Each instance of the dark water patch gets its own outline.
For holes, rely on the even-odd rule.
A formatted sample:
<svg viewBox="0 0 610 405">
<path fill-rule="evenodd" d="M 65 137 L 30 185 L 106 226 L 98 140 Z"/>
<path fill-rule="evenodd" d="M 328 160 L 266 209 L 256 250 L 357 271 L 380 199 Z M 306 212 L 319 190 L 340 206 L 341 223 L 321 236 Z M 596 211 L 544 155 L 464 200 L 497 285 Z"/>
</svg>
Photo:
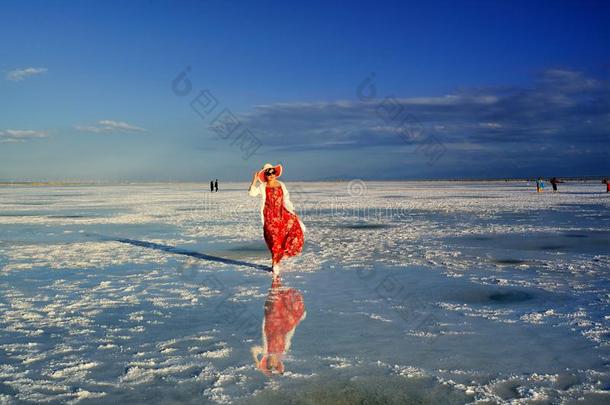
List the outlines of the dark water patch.
<svg viewBox="0 0 610 405">
<path fill-rule="evenodd" d="M 0 217 L 32 217 L 37 216 L 55 219 L 60 218 L 68 219 L 71 218 L 97 218 L 112 215 L 126 211 L 107 208 L 93 208 L 89 209 L 79 208 L 77 209 L 54 209 L 42 210 L 4 211 L 0 211 Z"/>
<path fill-rule="evenodd" d="M 481 241 L 485 241 L 492 240 L 492 238 L 488 236 L 475 236 L 471 237 L 472 240 Z"/>
<path fill-rule="evenodd" d="M 31 212 L 12 212 L 0 213 L 0 217 L 21 217 L 38 216 L 45 215 L 41 212 L 33 212 L 29 211 Z"/>
<path fill-rule="evenodd" d="M 560 206 L 558 207 L 572 208 L 576 208 L 580 211 L 585 210 L 605 211 L 607 210 L 605 206 L 606 205 L 601 204 L 589 203 L 560 203 L 556 205 Z"/>
<path fill-rule="evenodd" d="M 96 216 L 91 215 L 48 215 L 47 218 L 62 219 L 82 218 L 92 218 Z"/>
<path fill-rule="evenodd" d="M 518 304 L 536 299 L 538 294 L 532 291 L 510 287 L 511 288 L 502 288 L 470 285 L 451 293 L 448 298 L 456 302 L 481 305 L 501 305 Z"/>
<path fill-rule="evenodd" d="M 297 405 L 314 404 L 336 404 L 340 405 L 357 404 L 462 404 L 471 402 L 472 398 L 463 393 L 437 382 L 431 378 L 407 379 L 395 376 L 386 376 L 382 377 L 374 376 L 369 377 L 361 376 L 350 378 L 333 376 L 333 378 L 321 376 L 301 382 L 293 383 L 275 390 L 265 390 L 238 403 L 259 404 L 293 404 Z"/>
<path fill-rule="evenodd" d="M 215 249 L 215 245 L 210 245 L 207 250 L 208 250 L 209 254 L 235 260 L 269 258 L 269 251 L 267 247 L 264 243 L 249 243 L 235 246 L 223 246 L 223 249 Z"/>
<path fill-rule="evenodd" d="M 177 226 L 172 223 L 164 223 L 154 222 L 152 223 L 130 223 L 118 224 L 108 223 L 94 224 L 78 225 L 83 227 L 85 231 L 83 236 L 92 235 L 105 235 L 106 238 L 114 237 L 118 239 L 122 238 L 137 239 L 162 239 L 182 237 Z"/>
<path fill-rule="evenodd" d="M 443 239 L 448 243 L 461 249 L 471 250 L 478 255 L 477 250 L 483 249 L 488 252 L 492 252 L 493 258 L 506 259 L 521 258 L 528 259 L 537 252 L 556 253 L 554 252 L 600 254 L 605 254 L 610 243 L 610 231 L 584 231 L 549 233 L 545 232 L 535 233 L 513 233 L 471 236 L 448 237 Z"/>
<path fill-rule="evenodd" d="M 517 303 L 527 301 L 532 299 L 535 297 L 530 293 L 523 291 L 515 290 L 513 291 L 499 292 L 491 293 L 488 297 L 491 302 L 495 302 L 503 304 L 504 303 Z"/>
<path fill-rule="evenodd" d="M 67 219 L 90 218 L 100 218 L 107 217 L 122 213 L 128 211 L 110 208 L 80 208 L 78 209 L 72 209 L 58 210 L 48 211 L 46 217 L 54 219 Z"/>
<path fill-rule="evenodd" d="M 516 259 L 496 259 L 492 261 L 495 262 L 493 263 L 504 265 L 514 265 L 526 263 L 525 262 L 524 260 Z"/>
<path fill-rule="evenodd" d="M 5 205 L 15 205 L 32 206 L 36 206 L 54 204 L 50 202 L 22 202 L 16 201 L 18 202 L 4 202 L 0 203 L 0 204 Z"/>
<path fill-rule="evenodd" d="M 541 250 L 548 251 L 556 251 L 565 250 L 569 247 L 565 245 L 555 245 L 551 244 L 549 245 L 543 245 L 539 246 L 540 251 Z"/>
<path fill-rule="evenodd" d="M 267 252 L 268 250 L 265 244 L 261 243 L 251 243 L 249 244 L 244 244 L 233 247 L 231 247 L 227 249 L 228 251 L 239 252 Z"/>
<path fill-rule="evenodd" d="M 2 382 L 0 382 L 0 394 L 12 396 L 16 395 L 18 392 L 14 389 L 8 385 Z"/>
</svg>

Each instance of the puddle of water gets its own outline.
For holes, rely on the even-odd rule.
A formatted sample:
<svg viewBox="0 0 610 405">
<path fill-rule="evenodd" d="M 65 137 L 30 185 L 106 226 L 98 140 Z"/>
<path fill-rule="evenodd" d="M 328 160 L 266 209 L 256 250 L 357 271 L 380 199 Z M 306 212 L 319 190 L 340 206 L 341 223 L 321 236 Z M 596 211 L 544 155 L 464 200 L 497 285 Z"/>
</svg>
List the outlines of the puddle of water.
<svg viewBox="0 0 610 405">
<path fill-rule="evenodd" d="M 578 254 L 606 254 L 610 245 L 610 232 L 604 231 L 580 231 L 560 234 L 538 233 L 517 234 L 519 233 L 484 235 L 450 238 L 445 239 L 450 243 L 460 248 L 485 250 L 500 258 L 492 260 L 499 264 L 521 264 L 521 262 L 511 263 L 512 260 L 524 260 L 511 258 L 506 252 L 511 251 L 520 256 L 530 256 L 534 251 L 549 252 L 562 252 Z"/>
<path fill-rule="evenodd" d="M 566 237 L 573 238 L 586 238 L 590 236 L 585 234 L 571 233 L 567 233 L 563 235 Z"/>
<path fill-rule="evenodd" d="M 522 291 L 507 291 L 505 292 L 499 292 L 493 293 L 489 295 L 489 300 L 493 302 L 510 304 L 511 303 L 515 303 L 527 301 L 534 298 L 530 293 Z"/>
<path fill-rule="evenodd" d="M 522 264 L 526 263 L 526 261 L 518 259 L 497 259 L 492 261 L 494 262 L 494 263 L 502 265 L 515 265 Z"/>
<path fill-rule="evenodd" d="M 430 378 L 407 379 L 394 376 L 374 376 L 369 377 L 353 378 L 341 377 L 331 379 L 316 377 L 299 384 L 289 384 L 277 390 L 266 390 L 256 395 L 237 403 L 242 404 L 335 404 L 341 405 L 356 404 L 402 404 L 406 405 L 445 404 L 462 404 L 472 401 L 473 397 L 439 383 Z"/>
</svg>

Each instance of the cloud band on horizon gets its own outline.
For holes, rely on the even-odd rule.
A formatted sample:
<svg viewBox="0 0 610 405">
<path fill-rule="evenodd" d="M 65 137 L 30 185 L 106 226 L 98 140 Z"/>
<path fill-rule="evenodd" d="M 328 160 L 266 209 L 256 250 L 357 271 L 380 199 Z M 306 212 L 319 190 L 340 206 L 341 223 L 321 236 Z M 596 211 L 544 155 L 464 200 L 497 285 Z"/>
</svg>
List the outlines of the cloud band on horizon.
<svg viewBox="0 0 610 405">
<path fill-rule="evenodd" d="M 590 78 L 579 72 L 567 70 L 551 69 L 543 72 L 530 87 L 511 86 L 464 90 L 453 94 L 437 97 L 394 98 L 393 103 L 418 120 L 428 131 L 433 132 L 447 144 L 501 145 L 507 143 L 571 144 L 608 142 L 610 138 L 610 82 Z M 360 148 L 364 147 L 405 144 L 405 129 L 398 125 L 388 125 L 378 116 L 381 99 L 371 102 L 347 101 L 300 103 L 280 103 L 256 106 L 253 112 L 239 115 L 243 122 L 250 128 L 268 145 L 273 145 L 278 149 Z M 411 139 L 416 144 L 419 139 Z"/>
</svg>

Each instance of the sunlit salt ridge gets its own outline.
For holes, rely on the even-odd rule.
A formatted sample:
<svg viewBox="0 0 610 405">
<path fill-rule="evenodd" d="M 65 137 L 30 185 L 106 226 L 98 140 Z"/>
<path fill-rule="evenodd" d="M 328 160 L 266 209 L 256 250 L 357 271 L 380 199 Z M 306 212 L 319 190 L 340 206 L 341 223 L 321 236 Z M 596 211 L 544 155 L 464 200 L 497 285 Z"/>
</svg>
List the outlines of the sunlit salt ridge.
<svg viewBox="0 0 610 405">
<path fill-rule="evenodd" d="M 219 194 L 197 184 L 0 188 L 0 403 L 39 402 L 165 402 L 170 399 L 190 403 L 264 402 L 308 395 L 329 399 L 347 385 L 359 399 L 371 398 L 370 386 L 396 402 L 406 393 L 423 401 L 471 402 L 480 400 L 511 403 L 538 400 L 553 402 L 581 398 L 607 400 L 610 383 L 608 349 L 610 340 L 609 293 L 610 200 L 599 184 L 561 184 L 559 193 L 535 193 L 534 186 L 523 183 L 462 183 L 382 182 L 354 183 L 286 183 L 307 229 L 305 252 L 284 264 L 284 283 L 302 292 L 308 315 L 294 333 L 284 376 L 269 379 L 255 369 L 249 348 L 260 344 L 263 307 L 270 283 L 267 251 L 262 239 L 257 199 L 247 197 L 246 184 L 222 184 Z"/>
</svg>

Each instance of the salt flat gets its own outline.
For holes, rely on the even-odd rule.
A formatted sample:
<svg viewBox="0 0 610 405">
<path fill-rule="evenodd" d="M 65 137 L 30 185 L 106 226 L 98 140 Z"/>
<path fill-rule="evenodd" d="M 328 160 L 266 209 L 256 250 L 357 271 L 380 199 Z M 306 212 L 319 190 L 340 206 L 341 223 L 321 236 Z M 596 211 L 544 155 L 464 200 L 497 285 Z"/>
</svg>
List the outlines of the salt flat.
<svg viewBox="0 0 610 405">
<path fill-rule="evenodd" d="M 610 340 L 610 198 L 599 183 L 560 183 L 560 193 L 536 193 L 534 185 L 523 182 L 285 182 L 307 228 L 304 254 L 284 262 L 283 283 L 302 292 L 308 314 L 295 331 L 283 376 L 267 377 L 256 370 L 249 349 L 260 344 L 263 307 L 271 281 L 256 198 L 247 197 L 247 184 L 221 182 L 221 192 L 210 193 L 207 184 L 157 184 L 45 187 L 0 187 L 0 403 L 49 402 L 118 403 L 284 402 L 384 400 L 388 402 L 468 403 L 479 400 L 497 403 L 568 402 L 606 403 L 610 398 L 609 344 Z"/>
</svg>

